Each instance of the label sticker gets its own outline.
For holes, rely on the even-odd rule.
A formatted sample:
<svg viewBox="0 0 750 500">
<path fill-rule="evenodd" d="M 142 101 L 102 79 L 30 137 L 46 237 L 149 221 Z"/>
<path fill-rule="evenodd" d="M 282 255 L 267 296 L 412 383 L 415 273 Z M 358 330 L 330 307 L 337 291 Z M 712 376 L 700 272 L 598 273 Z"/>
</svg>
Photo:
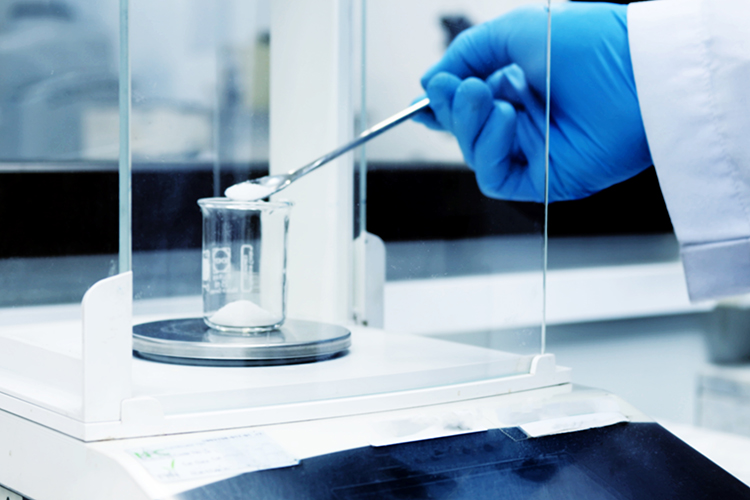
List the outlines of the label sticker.
<svg viewBox="0 0 750 500">
<path fill-rule="evenodd" d="M 241 434 L 220 436 L 208 438 L 187 440 L 161 447 L 145 447 L 126 451 L 133 457 L 156 479 L 163 482 L 171 482 L 220 475 L 236 475 L 247 472 L 293 466 L 299 464 L 298 460 L 289 454 L 273 440 L 261 431 L 246 431 Z"/>
</svg>

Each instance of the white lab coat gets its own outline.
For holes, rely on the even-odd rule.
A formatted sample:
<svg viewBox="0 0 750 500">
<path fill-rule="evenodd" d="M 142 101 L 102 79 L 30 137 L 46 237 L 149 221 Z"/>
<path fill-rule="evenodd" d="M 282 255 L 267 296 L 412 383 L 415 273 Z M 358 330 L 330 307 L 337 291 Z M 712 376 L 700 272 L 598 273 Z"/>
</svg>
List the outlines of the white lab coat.
<svg viewBox="0 0 750 500">
<path fill-rule="evenodd" d="M 681 253 L 691 299 L 696 300 L 750 292 L 750 0 L 660 0 L 630 4 L 628 11 L 629 40 L 637 90 L 650 149 L 661 187 L 681 249 Z"/>
</svg>

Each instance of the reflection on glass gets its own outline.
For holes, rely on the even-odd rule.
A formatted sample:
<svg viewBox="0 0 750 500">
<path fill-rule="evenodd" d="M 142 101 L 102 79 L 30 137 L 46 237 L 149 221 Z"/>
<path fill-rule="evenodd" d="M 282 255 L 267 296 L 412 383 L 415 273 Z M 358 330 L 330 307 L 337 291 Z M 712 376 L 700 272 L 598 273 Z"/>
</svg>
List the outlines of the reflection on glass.
<svg viewBox="0 0 750 500">
<path fill-rule="evenodd" d="M 116 157 L 118 140 L 116 115 L 118 102 L 117 45 L 117 18 L 107 19 L 115 13 L 116 2 L 72 1 L 20 1 L 4 2 L 0 11 L 0 65 L 3 69 L 0 85 L 0 160 L 75 160 L 104 157 L 99 149 L 108 150 L 111 158 Z M 99 127 L 99 115 L 115 111 L 114 127 Z"/>
<path fill-rule="evenodd" d="M 385 240 L 387 257 L 385 329 L 418 333 L 530 356 L 542 352 L 544 240 L 545 207 L 540 203 L 517 203 L 487 198 L 478 190 L 473 172 L 466 167 L 454 137 L 411 123 L 367 146 L 367 230 Z M 381 0 L 367 3 L 367 122 L 374 123 L 386 116 L 389 109 L 397 109 L 423 93 L 419 84 L 421 75 L 442 56 L 444 50 L 462 31 L 528 3 L 524 0 L 447 2 Z"/>
<path fill-rule="evenodd" d="M 268 0 L 233 0 L 221 2 L 131 0 L 132 132 L 133 177 L 133 263 L 136 299 L 201 295 L 201 215 L 196 203 L 197 199 L 221 195 L 226 187 L 239 181 L 265 174 L 268 160 L 270 12 Z"/>
<path fill-rule="evenodd" d="M 94 281 L 118 271 L 118 182 L 119 126 L 118 83 L 119 1 L 81 0 L 56 1 L 14 0 L 0 3 L 0 160 L 0 229 L 7 237 L 0 240 L 0 305 L 76 302 Z M 195 200 L 217 194 L 230 184 L 267 172 L 268 150 L 270 13 L 268 0 L 216 2 L 186 1 L 130 2 L 130 57 L 132 76 L 132 111 L 129 116 L 133 165 L 133 265 L 137 297 L 200 295 L 200 214 Z"/>
<path fill-rule="evenodd" d="M 71 0 L 67 1 L 7 0 L 0 3 L 0 174 L 0 300 L 0 306 L 30 305 L 80 302 L 84 292 L 97 280 L 117 272 L 118 210 L 118 178 L 116 160 L 118 153 L 117 109 L 118 105 L 118 2 L 114 0 Z M 114 122 L 102 124 L 98 117 L 114 112 Z"/>
</svg>

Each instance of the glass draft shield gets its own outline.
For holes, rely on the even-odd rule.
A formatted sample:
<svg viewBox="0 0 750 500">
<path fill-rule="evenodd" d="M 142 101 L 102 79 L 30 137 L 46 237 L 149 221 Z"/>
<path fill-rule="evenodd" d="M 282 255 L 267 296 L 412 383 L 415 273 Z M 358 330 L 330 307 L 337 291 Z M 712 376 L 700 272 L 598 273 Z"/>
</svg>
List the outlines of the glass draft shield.
<svg viewBox="0 0 750 500">
<path fill-rule="evenodd" d="M 509 201 L 488 197 L 481 192 L 473 168 L 469 167 L 453 135 L 414 123 L 404 124 L 401 129 L 368 144 L 359 160 L 357 230 L 377 235 L 385 242 L 386 262 L 385 311 L 384 324 L 386 331 L 407 332 L 514 353 L 520 357 L 519 370 L 527 370 L 532 357 L 544 351 L 546 244 L 546 213 L 547 101 L 543 77 L 541 91 L 531 95 L 541 114 L 533 125 L 538 139 L 535 153 L 544 166 L 531 175 L 530 182 L 540 188 L 535 201 Z M 543 35 L 549 31 L 548 7 L 530 2 L 489 2 L 479 0 L 448 6 L 427 1 L 403 3 L 384 1 L 366 3 L 366 48 L 363 53 L 362 88 L 360 115 L 363 125 L 376 122 L 401 104 L 424 93 L 419 80 L 431 66 L 441 60 L 452 42 L 466 30 L 526 5 L 540 9 L 538 56 L 540 68 L 548 77 L 548 51 Z M 517 66 L 502 69 L 518 80 L 527 78 Z M 497 74 L 487 78 L 489 86 L 496 85 Z M 491 59 L 493 47 L 484 47 Z"/>
<path fill-rule="evenodd" d="M 86 290 L 97 281 L 118 272 L 119 232 L 120 221 L 118 160 L 119 154 L 119 6 L 116 0 L 102 2 L 81 0 L 73 2 L 6 2 L 0 9 L 0 71 L 3 75 L 0 85 L 0 230 L 3 235 L 0 242 L 0 308 L 79 303 Z"/>
<path fill-rule="evenodd" d="M 60 371 L 76 366 L 69 376 L 36 382 L 65 385 L 64 396 L 36 401 L 62 418 L 75 418 L 77 424 L 108 423 L 81 433 L 82 439 L 124 435 L 119 411 L 123 400 L 152 401 L 168 422 L 182 422 L 168 433 L 347 415 L 365 411 L 357 405 L 367 398 L 369 411 L 415 404 L 404 394 L 419 391 L 422 405 L 447 401 L 457 385 L 475 384 L 477 397 L 565 383 L 544 348 L 546 169 L 534 171 L 543 196 L 533 201 L 509 202 L 483 196 L 453 137 L 412 122 L 402 123 L 352 154 L 337 159 L 261 204 L 273 211 L 221 214 L 224 189 L 246 179 L 295 169 L 350 140 L 361 131 L 404 108 L 423 94 L 419 78 L 464 30 L 517 8 L 520 3 L 479 0 L 453 3 L 331 0 L 295 3 L 237 0 L 210 3 L 136 0 L 92 4 L 79 2 L 9 9 L 0 27 L 0 70 L 14 76 L 0 85 L 3 116 L 14 116 L 0 146 L 0 203 L 7 236 L 0 244 L 0 340 L 16 346 L 29 342 L 59 360 Z M 89 319 L 90 331 L 81 343 L 80 325 L 53 338 L 47 319 L 79 318 L 82 294 L 104 277 L 121 278 L 132 270 L 132 290 L 113 284 L 83 308 Z M 107 345 L 97 328 L 117 336 L 117 361 L 109 371 Z M 23 36 L 38 44 L 15 53 L 1 41 Z M 536 156 L 546 158 L 546 122 L 541 121 Z M 538 60 L 548 67 L 547 44 L 538 44 Z M 538 30 L 549 36 L 548 16 L 540 15 Z M 0 369 L 15 370 L 23 363 L 2 359 Z M 533 96 L 545 110 L 547 92 Z M 108 378 L 90 376 L 107 367 Z M 271 418 L 268 407 L 285 409 Z M 120 390 L 105 390 L 117 379 Z"/>
</svg>

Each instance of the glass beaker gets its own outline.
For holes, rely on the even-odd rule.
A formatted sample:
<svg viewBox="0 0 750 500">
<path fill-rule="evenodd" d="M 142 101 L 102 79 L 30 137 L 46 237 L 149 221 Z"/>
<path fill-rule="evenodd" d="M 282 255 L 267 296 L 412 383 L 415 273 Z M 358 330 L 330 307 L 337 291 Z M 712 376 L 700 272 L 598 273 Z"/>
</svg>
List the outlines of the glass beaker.
<svg viewBox="0 0 750 500">
<path fill-rule="evenodd" d="M 203 317 L 207 325 L 216 330 L 237 333 L 251 333 L 267 331 L 280 327 L 285 320 L 286 280 L 286 249 L 290 202 L 240 201 L 224 198 L 207 198 L 198 200 L 203 216 L 202 274 Z"/>
</svg>

